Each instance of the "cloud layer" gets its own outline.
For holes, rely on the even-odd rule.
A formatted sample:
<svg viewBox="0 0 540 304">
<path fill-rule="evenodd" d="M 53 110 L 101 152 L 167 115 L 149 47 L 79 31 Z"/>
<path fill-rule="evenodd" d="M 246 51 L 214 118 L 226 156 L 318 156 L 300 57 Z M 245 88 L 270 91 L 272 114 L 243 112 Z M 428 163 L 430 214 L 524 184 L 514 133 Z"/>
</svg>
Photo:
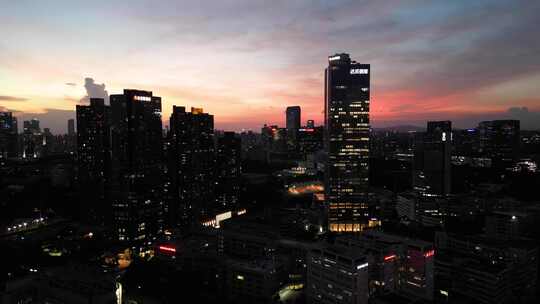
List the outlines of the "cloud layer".
<svg viewBox="0 0 540 304">
<path fill-rule="evenodd" d="M 0 95 L 0 101 L 6 101 L 4 102 L 15 101 L 25 101 L 28 99 L 26 98 L 12 96 Z"/>
<path fill-rule="evenodd" d="M 312 119 L 321 122 L 323 105 L 323 73 L 328 55 L 338 52 L 349 52 L 354 60 L 372 64 L 372 121 L 375 126 L 409 123 L 424 125 L 428 119 L 452 119 L 458 127 L 474 126 L 480 120 L 496 117 L 522 117 L 531 128 L 540 128 L 540 120 L 533 120 L 540 109 L 540 39 L 537 39 L 540 1 L 503 0 L 455 1 L 360 1 L 356 0 L 316 1 L 301 0 L 297 1 L 170 1 L 132 1 L 129 6 L 111 1 L 35 3 L 19 1 L 8 2 L 0 13 L 3 23 L 0 33 L 0 75 L 4 75 L 0 95 L 28 97 L 25 105 L 15 104 L 14 108 L 27 112 L 44 112 L 46 108 L 75 109 L 72 101 L 94 97 L 104 98 L 125 88 L 147 89 L 163 97 L 164 119 L 168 117 L 172 105 L 201 106 L 216 116 L 216 126 L 231 129 L 259 129 L 263 123 L 284 123 L 284 108 L 289 105 L 302 105 L 303 120 Z M 83 86 L 73 86 L 90 73 Z M 525 113 L 507 110 L 527 107 Z M 94 78 L 108 84 L 97 84 Z M 43 15 L 45 10 L 56 13 Z"/>
</svg>

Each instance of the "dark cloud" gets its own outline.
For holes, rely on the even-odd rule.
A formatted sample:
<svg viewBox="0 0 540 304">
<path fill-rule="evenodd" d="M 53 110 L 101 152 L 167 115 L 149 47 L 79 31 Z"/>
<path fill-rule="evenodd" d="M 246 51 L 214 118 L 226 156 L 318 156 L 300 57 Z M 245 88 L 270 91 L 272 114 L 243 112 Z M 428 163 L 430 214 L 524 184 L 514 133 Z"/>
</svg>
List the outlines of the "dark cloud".
<svg viewBox="0 0 540 304">
<path fill-rule="evenodd" d="M 86 90 L 87 93 L 88 94 L 79 101 L 86 103 L 89 102 L 90 97 L 91 98 L 103 98 L 107 104 L 109 100 L 108 93 L 106 90 L 105 84 L 99 84 L 95 83 L 94 79 L 89 77 L 87 77 L 86 79 L 85 77 L 85 82 L 84 86 Z"/>
<path fill-rule="evenodd" d="M 19 97 L 11 96 L 0 95 L 0 101 L 6 101 L 4 102 L 15 101 L 24 101 L 28 100 L 27 98 L 23 98 Z"/>
<path fill-rule="evenodd" d="M 374 127 L 387 127 L 405 124 L 410 124 L 422 127 L 425 127 L 427 120 L 451 120 L 454 128 L 469 128 L 478 126 L 478 123 L 482 121 L 493 120 L 498 120 L 509 119 L 520 120 L 520 125 L 522 130 L 540 130 L 540 111 L 532 111 L 525 107 L 511 107 L 506 111 L 482 113 L 472 113 L 468 114 L 464 113 L 456 114 L 445 112 L 430 112 L 427 118 L 420 113 L 408 115 L 402 119 L 380 120 L 374 119 L 372 123 Z"/>
</svg>

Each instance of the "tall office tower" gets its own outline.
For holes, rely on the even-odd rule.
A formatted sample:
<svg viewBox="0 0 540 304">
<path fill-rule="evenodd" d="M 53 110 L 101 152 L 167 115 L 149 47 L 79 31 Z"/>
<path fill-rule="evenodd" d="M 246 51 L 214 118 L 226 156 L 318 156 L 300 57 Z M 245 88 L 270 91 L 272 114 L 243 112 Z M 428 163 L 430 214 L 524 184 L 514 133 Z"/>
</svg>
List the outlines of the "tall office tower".
<svg viewBox="0 0 540 304">
<path fill-rule="evenodd" d="M 429 121 L 427 124 L 427 132 L 424 134 L 419 134 L 416 139 L 415 145 L 413 167 L 413 187 L 422 194 L 427 195 L 447 195 L 451 193 L 451 162 L 452 134 L 451 121 Z"/>
<path fill-rule="evenodd" d="M 479 143 L 481 152 L 492 159 L 494 165 L 498 167 L 505 168 L 512 166 L 512 163 L 519 158 L 520 138 L 520 120 L 495 120 L 481 122 L 478 127 Z"/>
<path fill-rule="evenodd" d="M 172 175 L 173 200 L 170 205 L 169 210 L 176 225 L 182 227 L 187 227 L 212 217 L 215 209 L 214 203 L 215 175 L 214 119 L 212 115 L 203 112 L 201 108 L 191 108 L 191 112 L 186 112 L 184 107 L 173 106 L 173 110 L 170 119 L 171 146 L 170 151 L 174 157 L 169 157 L 169 171 Z"/>
<path fill-rule="evenodd" d="M 314 120 L 307 120 L 306 127 L 307 128 L 313 128 L 315 127 L 315 123 Z"/>
<path fill-rule="evenodd" d="M 91 215 L 96 220 L 100 222 L 109 222 L 111 219 L 111 212 L 109 202 L 107 198 L 110 179 L 110 164 L 111 158 L 110 135 L 110 108 L 104 104 L 104 99 L 98 98 L 90 98 L 90 105 L 76 105 L 77 131 L 77 182 L 81 196 L 83 210 Z"/>
<path fill-rule="evenodd" d="M 151 241 L 162 231 L 164 202 L 163 195 L 164 178 L 161 110 L 161 98 L 152 95 L 151 91 L 129 90 L 124 90 L 124 94 L 110 95 L 112 152 L 111 195 L 114 225 L 118 240 L 139 243 Z"/>
<path fill-rule="evenodd" d="M 239 201 L 241 176 L 241 139 L 233 132 L 225 132 L 223 136 L 218 139 L 216 153 L 216 202 L 217 208 L 225 212 L 237 209 Z"/>
<path fill-rule="evenodd" d="M 15 117 L 13 117 L 12 112 L 0 112 L 0 158 L 17 157 L 17 140 L 18 134 L 17 125 L 17 121 Z"/>
<path fill-rule="evenodd" d="M 328 206 L 328 223 L 330 231 L 341 232 L 358 232 L 363 230 L 367 225 L 369 217 L 368 206 L 369 145 L 370 133 L 369 107 L 370 101 L 370 64 L 361 64 L 351 60 L 348 54 L 337 54 L 329 57 L 329 65 L 325 72 L 325 147 L 328 158 L 325 173 L 325 195 Z"/>
<path fill-rule="evenodd" d="M 69 119 L 67 125 L 67 134 L 71 136 L 75 135 L 75 120 L 73 119 Z"/>
</svg>

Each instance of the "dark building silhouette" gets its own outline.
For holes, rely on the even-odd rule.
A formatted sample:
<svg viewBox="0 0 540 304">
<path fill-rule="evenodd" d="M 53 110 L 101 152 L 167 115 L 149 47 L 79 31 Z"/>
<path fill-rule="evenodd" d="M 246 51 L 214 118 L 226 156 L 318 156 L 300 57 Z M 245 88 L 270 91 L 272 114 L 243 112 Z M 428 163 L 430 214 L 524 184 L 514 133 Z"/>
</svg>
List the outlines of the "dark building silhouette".
<svg viewBox="0 0 540 304">
<path fill-rule="evenodd" d="M 12 114 L 12 112 L 0 112 L 0 158 L 17 157 L 17 144 L 18 136 L 17 123 L 17 119 Z"/>
<path fill-rule="evenodd" d="M 89 212 L 97 220 L 103 222 L 111 220 L 111 213 L 109 202 L 106 198 L 110 181 L 111 150 L 110 141 L 110 108 L 104 104 L 104 100 L 100 98 L 90 98 L 90 105 L 76 105 L 77 131 L 77 183 L 79 187 L 82 209 Z"/>
<path fill-rule="evenodd" d="M 437 302 L 466 303 L 536 303 L 531 298 L 535 291 L 538 278 L 538 249 L 534 241 L 526 240 L 503 241 L 496 239 L 492 239 L 482 235 L 465 235 L 442 232 L 436 232 L 435 240 L 437 255 L 435 262 L 435 278 Z"/>
<path fill-rule="evenodd" d="M 76 149 L 76 145 L 77 137 L 75 129 L 75 120 L 73 119 L 69 119 L 67 123 L 67 136 L 65 136 L 65 140 L 66 152 L 74 152 Z"/>
<path fill-rule="evenodd" d="M 317 152 L 323 148 L 323 134 L 324 132 L 323 127 L 319 126 L 317 127 L 308 127 L 299 129 L 298 134 L 298 150 L 304 155 Z"/>
<path fill-rule="evenodd" d="M 480 122 L 478 128 L 479 144 L 481 152 L 492 159 L 494 166 L 504 168 L 512 166 L 512 163 L 519 158 L 520 148 L 520 120 L 494 120 Z"/>
<path fill-rule="evenodd" d="M 427 131 L 423 134 L 418 134 L 415 140 L 415 145 L 413 167 L 413 187 L 423 194 L 432 195 L 448 195 L 451 191 L 451 164 L 452 134 L 451 121 L 429 121 L 427 124 Z"/>
<path fill-rule="evenodd" d="M 228 211 L 235 210 L 238 206 L 239 202 L 241 175 L 241 139 L 233 132 L 225 132 L 222 137 L 219 137 L 217 141 L 216 158 L 216 207 L 222 211 Z"/>
<path fill-rule="evenodd" d="M 67 123 L 67 134 L 71 136 L 75 135 L 75 120 L 73 119 L 69 119 Z"/>
<path fill-rule="evenodd" d="M 170 151 L 172 157 L 169 157 L 169 172 L 172 176 L 172 201 L 169 207 L 174 223 L 179 226 L 190 226 L 198 223 L 213 216 L 214 208 L 215 174 L 214 120 L 212 115 L 205 113 L 199 108 L 192 108 L 190 112 L 186 112 L 184 107 L 173 106 L 173 111 L 170 118 Z"/>
<path fill-rule="evenodd" d="M 23 132 L 22 136 L 23 146 L 23 157 L 28 158 L 36 158 L 41 156 L 42 151 L 43 137 L 41 131 L 39 119 L 35 118 L 28 121 L 23 121 Z"/>
<path fill-rule="evenodd" d="M 286 137 L 287 147 L 288 150 L 296 150 L 298 145 L 298 132 L 301 127 L 301 110 L 300 106 L 289 106 L 286 110 L 286 127 L 287 133 Z"/>
<path fill-rule="evenodd" d="M 357 231 L 362 231 L 368 222 L 368 189 L 370 122 L 369 117 L 370 89 L 370 64 L 361 64 L 351 60 L 348 54 L 337 54 L 329 57 L 329 65 L 325 72 L 325 113 L 326 151 L 328 155 L 328 159 L 325 171 L 325 194 L 328 205 L 328 222 L 330 231 L 348 232 Z"/>
<path fill-rule="evenodd" d="M 288 106 L 286 110 L 286 128 L 289 130 L 297 130 L 300 128 L 301 124 L 301 110 L 300 106 Z"/>
<path fill-rule="evenodd" d="M 111 113 L 112 164 L 111 179 L 111 198 L 112 202 L 115 232 L 120 241 L 140 242 L 151 240 L 163 229 L 163 211 L 164 205 L 163 192 L 164 180 L 161 109 L 161 98 L 152 95 L 151 91 L 129 90 L 124 90 L 124 94 L 110 95 Z"/>
</svg>

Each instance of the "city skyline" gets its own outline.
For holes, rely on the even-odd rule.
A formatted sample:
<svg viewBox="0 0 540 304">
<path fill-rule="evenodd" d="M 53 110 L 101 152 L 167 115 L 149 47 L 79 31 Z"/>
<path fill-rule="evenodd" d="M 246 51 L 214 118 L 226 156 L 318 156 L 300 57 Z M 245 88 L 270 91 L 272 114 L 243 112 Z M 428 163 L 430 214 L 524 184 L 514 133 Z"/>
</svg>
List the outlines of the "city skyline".
<svg viewBox="0 0 540 304">
<path fill-rule="evenodd" d="M 372 126 L 377 127 L 407 124 L 423 126 L 427 120 L 452 120 L 456 128 L 472 127 L 482 120 L 503 119 L 520 119 L 523 129 L 540 128 L 540 103 L 537 84 L 540 79 L 540 44 L 528 34 L 536 27 L 538 3 L 530 1 L 481 1 L 471 5 L 464 3 L 410 3 L 397 6 L 389 2 L 357 3 L 335 2 L 331 4 L 295 3 L 235 3 L 194 5 L 163 2 L 150 8 L 150 2 L 134 2 L 129 8 L 121 4 L 57 2 L 46 4 L 19 1 L 7 4 L 0 14 L 4 24 L 0 32 L 5 39 L 0 45 L 0 74 L 3 85 L 0 89 L 0 109 L 13 111 L 20 121 L 36 117 L 54 133 L 65 133 L 67 120 L 75 117 L 75 104 L 87 104 L 88 97 L 104 97 L 104 91 L 114 95 L 126 88 L 150 90 L 163 98 L 163 118 L 169 117 L 173 105 L 200 107 L 216 115 L 216 128 L 225 130 L 258 129 L 264 123 L 285 126 L 284 113 L 287 106 L 298 105 L 302 107 L 303 117 L 322 123 L 323 90 L 324 76 L 319 67 L 326 66 L 326 55 L 344 51 L 354 54 L 359 61 L 370 63 L 376 72 L 372 77 Z M 43 10 L 50 10 L 56 13 L 42 14 Z M 246 21 L 253 25 L 245 29 Z M 61 57 L 62 65 L 56 63 Z"/>
</svg>

